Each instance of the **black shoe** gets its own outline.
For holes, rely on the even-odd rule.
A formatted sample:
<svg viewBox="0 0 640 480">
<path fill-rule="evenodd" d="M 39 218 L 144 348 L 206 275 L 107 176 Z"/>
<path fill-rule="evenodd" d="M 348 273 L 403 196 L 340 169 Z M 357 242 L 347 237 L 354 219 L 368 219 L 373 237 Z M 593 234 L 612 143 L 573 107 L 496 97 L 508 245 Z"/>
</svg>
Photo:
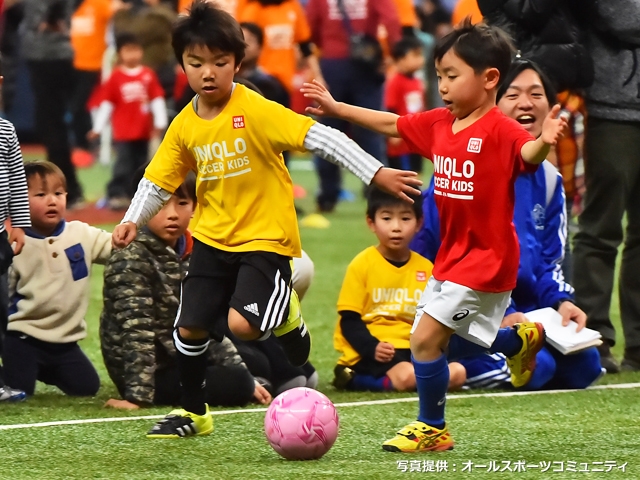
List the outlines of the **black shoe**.
<svg viewBox="0 0 640 480">
<path fill-rule="evenodd" d="M 611 352 L 609 343 L 604 342 L 601 346 L 597 347 L 600 354 L 600 358 L 601 366 L 606 370 L 608 374 L 612 374 L 619 373 L 621 368 Z"/>
<path fill-rule="evenodd" d="M 356 374 L 354 370 L 346 366 L 342 365 L 337 365 L 334 369 L 334 378 L 332 383 L 334 387 L 338 390 L 346 390 L 349 384 Z"/>
<path fill-rule="evenodd" d="M 621 369 L 624 371 L 640 371 L 640 348 L 633 348 L 629 349 L 625 349 L 624 356 L 621 365 Z"/>
<path fill-rule="evenodd" d="M 290 364 L 295 367 L 301 367 L 307 363 L 309 359 L 311 347 L 311 338 L 306 326 L 303 322 L 302 326 L 280 336 L 275 336 L 281 345 Z"/>
</svg>

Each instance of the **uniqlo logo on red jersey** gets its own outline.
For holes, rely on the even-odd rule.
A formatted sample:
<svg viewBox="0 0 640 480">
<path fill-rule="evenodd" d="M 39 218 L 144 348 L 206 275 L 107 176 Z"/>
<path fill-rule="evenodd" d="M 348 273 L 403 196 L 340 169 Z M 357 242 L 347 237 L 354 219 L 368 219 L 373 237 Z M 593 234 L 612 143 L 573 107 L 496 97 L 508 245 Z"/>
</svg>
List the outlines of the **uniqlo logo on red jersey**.
<svg viewBox="0 0 640 480">
<path fill-rule="evenodd" d="M 236 129 L 241 128 L 245 128 L 245 125 L 244 116 L 233 116 L 233 128 Z"/>
<path fill-rule="evenodd" d="M 482 141 L 482 139 L 476 138 L 470 138 L 468 144 L 467 151 L 471 153 L 480 153 L 481 149 Z"/>
<path fill-rule="evenodd" d="M 416 274 L 416 281 L 422 282 L 426 281 L 426 272 L 424 271 L 417 271 Z"/>
</svg>

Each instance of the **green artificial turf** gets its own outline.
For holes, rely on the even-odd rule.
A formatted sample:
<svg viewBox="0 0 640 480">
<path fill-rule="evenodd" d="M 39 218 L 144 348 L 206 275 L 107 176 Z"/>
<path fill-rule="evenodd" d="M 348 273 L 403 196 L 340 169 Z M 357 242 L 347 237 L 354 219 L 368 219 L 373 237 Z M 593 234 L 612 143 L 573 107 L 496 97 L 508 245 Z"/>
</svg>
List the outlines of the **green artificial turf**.
<svg viewBox="0 0 640 480">
<path fill-rule="evenodd" d="M 104 369 L 99 346 L 98 320 L 101 307 L 102 267 L 93 268 L 91 300 L 87 316 L 88 336 L 81 345 L 98 369 L 103 384 L 96 398 L 67 398 L 56 389 L 38 383 L 36 395 L 22 404 L 0 404 L 0 478 L 23 479 L 207 479 L 287 479 L 316 478 L 328 479 L 445 478 L 516 478 L 521 479 L 640 478 L 640 451 L 637 447 L 640 415 L 639 389 L 605 389 L 524 396 L 466 398 L 462 393 L 448 400 L 447 417 L 456 445 L 454 451 L 432 454 L 406 455 L 383 452 L 379 445 L 399 428 L 416 417 L 417 401 L 378 405 L 339 406 L 340 434 L 334 447 L 319 461 L 291 462 L 280 458 L 266 442 L 263 431 L 264 414 L 254 406 L 245 407 L 246 412 L 215 416 L 215 433 L 209 437 L 174 440 L 147 440 L 143 434 L 154 424 L 154 419 L 3 429 L 6 425 L 165 414 L 168 410 L 155 408 L 130 412 L 102 408 L 105 400 L 117 394 Z M 376 241 L 365 225 L 361 183 L 349 174 L 345 175 L 346 187 L 356 195 L 356 201 L 340 203 L 336 212 L 328 216 L 332 226 L 323 230 L 301 228 L 303 247 L 315 262 L 315 279 L 303 302 L 303 313 L 313 336 L 312 361 L 321 376 L 319 388 L 336 403 L 411 398 L 413 394 L 336 392 L 330 384 L 337 353 L 333 350 L 332 335 L 336 319 L 335 304 L 347 263 L 361 250 Z M 89 199 L 99 199 L 110 174 L 106 167 L 96 166 L 79 173 Z M 293 168 L 294 181 L 307 189 L 308 197 L 297 202 L 308 214 L 314 210 L 315 173 Z M 640 374 L 628 373 L 603 378 L 598 385 L 640 382 Z M 612 317 L 619 328 L 617 302 Z M 619 357 L 622 349 L 620 341 L 613 352 Z M 297 160 L 293 167 L 303 167 L 307 164 Z"/>
</svg>

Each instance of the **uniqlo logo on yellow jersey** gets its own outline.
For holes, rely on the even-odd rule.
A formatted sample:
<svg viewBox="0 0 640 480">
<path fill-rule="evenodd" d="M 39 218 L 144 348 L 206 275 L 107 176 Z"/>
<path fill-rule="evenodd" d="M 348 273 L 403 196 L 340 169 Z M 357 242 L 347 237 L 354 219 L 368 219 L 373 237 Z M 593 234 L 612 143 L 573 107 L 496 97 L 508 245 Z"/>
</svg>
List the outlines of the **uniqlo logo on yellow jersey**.
<svg viewBox="0 0 640 480">
<path fill-rule="evenodd" d="M 241 128 L 245 128 L 245 125 L 244 116 L 234 116 L 232 117 L 233 123 L 233 128 L 236 129 Z"/>
</svg>

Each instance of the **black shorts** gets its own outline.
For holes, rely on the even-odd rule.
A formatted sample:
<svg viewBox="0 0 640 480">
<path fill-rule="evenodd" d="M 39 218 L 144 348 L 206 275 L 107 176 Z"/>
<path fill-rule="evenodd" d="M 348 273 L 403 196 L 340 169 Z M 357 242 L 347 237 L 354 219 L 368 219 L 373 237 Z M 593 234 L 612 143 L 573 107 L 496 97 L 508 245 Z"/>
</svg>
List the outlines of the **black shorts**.
<svg viewBox="0 0 640 480">
<path fill-rule="evenodd" d="M 352 367 L 351 367 L 356 373 L 364 375 L 370 375 L 377 378 L 383 376 L 393 367 L 399 363 L 404 362 L 411 362 L 411 353 L 410 349 L 396 349 L 394 356 L 390 362 L 383 363 L 379 362 L 374 359 L 362 359 Z"/>
<path fill-rule="evenodd" d="M 289 303 L 291 291 L 291 258 L 271 252 L 256 251 L 250 252 L 229 252 L 217 249 L 195 239 L 187 275 L 183 279 L 181 301 L 175 327 L 196 328 L 209 331 L 214 339 L 221 341 L 226 332 L 229 308 L 234 308 L 255 327 L 264 333 L 286 322 L 289 312 Z"/>
</svg>

